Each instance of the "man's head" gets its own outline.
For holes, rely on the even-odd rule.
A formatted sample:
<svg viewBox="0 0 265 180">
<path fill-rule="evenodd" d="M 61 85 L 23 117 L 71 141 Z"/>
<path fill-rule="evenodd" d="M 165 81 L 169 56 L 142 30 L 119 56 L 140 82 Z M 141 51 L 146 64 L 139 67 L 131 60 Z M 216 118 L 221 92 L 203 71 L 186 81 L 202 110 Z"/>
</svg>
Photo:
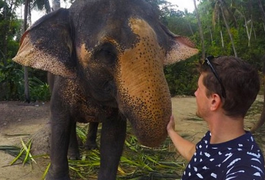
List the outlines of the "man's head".
<svg viewBox="0 0 265 180">
<path fill-rule="evenodd" d="M 250 65 L 241 59 L 231 56 L 224 56 L 215 58 L 211 57 L 207 58 L 205 62 L 200 66 L 199 70 L 201 74 L 205 74 L 203 80 L 203 84 L 207 89 L 206 93 L 207 97 L 214 93 L 218 94 L 222 100 L 222 107 L 226 114 L 226 115 L 234 117 L 244 117 L 252 104 L 256 98 L 258 91 L 259 93 L 260 83 L 258 72 Z"/>
</svg>

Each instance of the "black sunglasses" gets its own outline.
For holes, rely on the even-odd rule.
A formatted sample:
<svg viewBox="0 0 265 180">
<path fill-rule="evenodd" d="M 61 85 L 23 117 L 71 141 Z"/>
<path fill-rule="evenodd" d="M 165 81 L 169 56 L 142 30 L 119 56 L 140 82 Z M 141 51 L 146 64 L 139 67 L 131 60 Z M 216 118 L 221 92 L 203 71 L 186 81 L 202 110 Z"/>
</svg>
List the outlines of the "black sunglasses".
<svg viewBox="0 0 265 180">
<path fill-rule="evenodd" d="M 214 56 L 210 56 L 206 57 L 206 58 L 204 62 L 205 65 L 205 61 L 210 68 L 216 78 L 221 86 L 222 94 L 223 98 L 226 98 L 226 92 L 221 80 L 219 76 L 213 66 L 210 60 L 214 59 Z"/>
</svg>

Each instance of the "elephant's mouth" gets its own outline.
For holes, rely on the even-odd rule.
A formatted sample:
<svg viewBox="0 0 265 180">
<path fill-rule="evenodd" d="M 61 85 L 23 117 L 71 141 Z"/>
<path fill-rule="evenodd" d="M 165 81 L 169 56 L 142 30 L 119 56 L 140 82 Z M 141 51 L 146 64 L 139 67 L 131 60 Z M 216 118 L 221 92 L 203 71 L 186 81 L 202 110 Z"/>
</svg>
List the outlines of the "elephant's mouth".
<svg viewBox="0 0 265 180">
<path fill-rule="evenodd" d="M 169 119 L 169 116 L 153 118 L 139 119 L 139 117 L 135 117 L 135 115 L 129 115 L 129 117 L 130 118 L 128 118 L 133 128 L 135 134 L 137 138 L 140 143 L 146 146 L 153 147 L 159 146 L 165 139 L 167 135 L 166 128 L 167 123 Z M 133 118 L 130 117 L 131 116 L 133 116 Z"/>
<path fill-rule="evenodd" d="M 102 90 L 103 88 L 103 93 L 108 94 L 112 97 L 113 97 L 113 98 L 117 96 L 117 89 L 113 80 L 108 80 L 107 82 L 106 80 L 103 84 L 103 86 Z"/>
<path fill-rule="evenodd" d="M 102 86 L 102 92 L 103 96 L 99 96 L 102 97 L 104 96 L 108 98 L 101 99 L 103 100 L 100 102 L 106 106 L 108 106 L 114 108 L 118 108 L 117 102 L 115 97 L 117 96 L 117 92 L 116 87 L 113 81 L 113 80 L 109 81 L 105 81 Z"/>
<path fill-rule="evenodd" d="M 125 102 L 126 106 L 118 106 L 124 116 L 129 120 L 131 124 L 135 134 L 140 143 L 147 146 L 152 147 L 158 146 L 163 142 L 167 135 L 166 128 L 168 122 L 170 118 L 171 112 L 171 103 L 170 98 L 164 98 L 164 100 L 160 99 L 159 103 L 144 102 L 137 98 L 130 98 L 127 95 Z"/>
</svg>

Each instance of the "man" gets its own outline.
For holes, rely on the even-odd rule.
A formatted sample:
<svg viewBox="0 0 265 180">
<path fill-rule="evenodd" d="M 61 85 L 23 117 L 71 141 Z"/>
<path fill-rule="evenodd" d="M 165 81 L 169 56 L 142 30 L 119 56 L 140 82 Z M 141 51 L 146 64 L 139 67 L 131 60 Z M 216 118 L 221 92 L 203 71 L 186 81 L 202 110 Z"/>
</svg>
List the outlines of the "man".
<svg viewBox="0 0 265 180">
<path fill-rule="evenodd" d="M 205 120 L 208 126 L 209 130 L 198 144 L 194 144 L 180 137 L 175 130 L 175 125 L 173 115 L 167 127 L 168 134 L 180 154 L 189 161 L 181 180 L 193 180 L 200 179 L 207 180 L 211 179 L 224 180 L 265 180 L 264 159 L 262 153 L 255 141 L 251 133 L 244 130 L 244 118 L 248 110 L 256 98 L 260 86 L 259 81 L 259 77 L 257 71 L 241 59 L 229 56 L 217 57 L 219 58 L 210 57 L 206 58 L 205 62 L 199 67 L 200 76 L 198 82 L 198 87 L 195 93 L 197 105 L 197 115 Z"/>
</svg>

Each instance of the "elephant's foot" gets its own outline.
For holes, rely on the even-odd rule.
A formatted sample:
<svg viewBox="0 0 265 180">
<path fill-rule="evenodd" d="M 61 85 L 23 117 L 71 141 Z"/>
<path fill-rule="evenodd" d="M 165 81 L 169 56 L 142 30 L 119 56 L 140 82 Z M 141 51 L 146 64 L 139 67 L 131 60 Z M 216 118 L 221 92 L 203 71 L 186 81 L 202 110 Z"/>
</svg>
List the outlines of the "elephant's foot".
<svg viewBox="0 0 265 180">
<path fill-rule="evenodd" d="M 85 145 L 85 149 L 88 150 L 99 149 L 97 143 L 94 141 L 87 141 Z"/>
<path fill-rule="evenodd" d="M 80 159 L 80 155 L 79 150 L 69 148 L 68 153 L 68 159 L 73 160 L 79 160 Z"/>
</svg>

